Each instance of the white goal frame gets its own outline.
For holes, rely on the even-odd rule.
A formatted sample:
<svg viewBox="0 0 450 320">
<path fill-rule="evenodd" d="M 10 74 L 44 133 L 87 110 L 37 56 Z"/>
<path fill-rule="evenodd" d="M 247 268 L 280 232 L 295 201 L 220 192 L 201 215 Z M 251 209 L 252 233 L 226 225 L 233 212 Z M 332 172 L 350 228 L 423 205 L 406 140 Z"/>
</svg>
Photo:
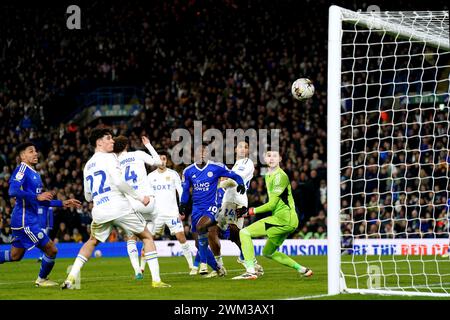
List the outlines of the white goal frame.
<svg viewBox="0 0 450 320">
<path fill-rule="evenodd" d="M 341 112 L 341 74 L 342 38 L 343 32 L 342 25 L 344 21 L 371 29 L 381 29 L 388 30 L 402 38 L 411 39 L 425 42 L 429 45 L 450 51 L 449 40 L 439 34 L 434 34 L 428 30 L 423 30 L 402 25 L 390 19 L 385 19 L 383 13 L 377 12 L 370 14 L 362 14 L 336 6 L 330 6 L 329 12 L 328 57 L 327 117 L 327 184 L 328 218 L 328 295 L 336 295 L 342 293 L 401 295 L 422 296 L 426 295 L 447 297 L 450 295 L 443 293 L 437 293 L 410 291 L 403 291 L 347 288 L 344 278 L 341 274 L 341 197 L 340 179 L 341 175 L 341 130 L 340 126 Z"/>
</svg>

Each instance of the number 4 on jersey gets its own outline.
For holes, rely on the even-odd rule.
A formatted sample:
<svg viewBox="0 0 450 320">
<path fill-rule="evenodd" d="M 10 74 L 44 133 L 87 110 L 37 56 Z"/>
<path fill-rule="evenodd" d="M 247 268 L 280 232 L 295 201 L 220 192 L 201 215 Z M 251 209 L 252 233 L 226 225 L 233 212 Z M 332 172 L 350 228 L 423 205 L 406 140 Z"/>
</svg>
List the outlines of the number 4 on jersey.
<svg viewBox="0 0 450 320">
<path fill-rule="evenodd" d="M 133 171 L 130 172 L 130 166 L 127 166 L 125 170 L 125 179 L 126 181 L 133 180 L 134 184 L 135 183 L 137 182 L 137 176 L 135 172 Z"/>
</svg>

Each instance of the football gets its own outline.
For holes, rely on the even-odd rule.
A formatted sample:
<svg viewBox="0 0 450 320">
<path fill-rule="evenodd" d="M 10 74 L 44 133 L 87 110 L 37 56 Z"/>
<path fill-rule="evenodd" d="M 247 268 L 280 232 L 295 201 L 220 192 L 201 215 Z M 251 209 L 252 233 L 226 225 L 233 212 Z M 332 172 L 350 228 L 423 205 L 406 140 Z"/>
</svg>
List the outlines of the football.
<svg viewBox="0 0 450 320">
<path fill-rule="evenodd" d="M 306 78 L 299 78 L 293 83 L 291 88 L 291 92 L 294 98 L 301 101 L 302 100 L 308 99 L 312 97 L 314 93 L 315 89 L 314 86 L 310 80 Z"/>
<path fill-rule="evenodd" d="M 94 255 L 97 259 L 98 258 L 102 257 L 102 253 L 101 250 L 95 250 Z"/>
</svg>

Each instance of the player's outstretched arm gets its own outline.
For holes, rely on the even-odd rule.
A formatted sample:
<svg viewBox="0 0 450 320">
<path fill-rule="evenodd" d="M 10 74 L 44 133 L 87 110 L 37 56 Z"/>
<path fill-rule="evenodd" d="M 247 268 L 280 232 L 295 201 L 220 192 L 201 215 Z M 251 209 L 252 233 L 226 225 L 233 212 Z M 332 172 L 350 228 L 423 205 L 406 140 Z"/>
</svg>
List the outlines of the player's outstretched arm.
<svg viewBox="0 0 450 320">
<path fill-rule="evenodd" d="M 219 166 L 219 175 L 222 177 L 227 177 L 233 179 L 238 184 L 237 189 L 238 192 L 242 194 L 244 194 L 246 190 L 243 178 L 241 176 L 234 172 L 230 170 L 229 170 L 224 166 Z"/>
<path fill-rule="evenodd" d="M 150 153 L 151 157 L 150 156 L 144 160 L 147 164 L 151 165 L 155 165 L 157 166 L 162 164 L 161 160 L 159 155 L 151 144 L 149 139 L 145 136 L 142 136 L 142 142 L 147 149 Z M 144 153 L 145 154 L 148 156 L 148 154 Z M 150 158 L 151 158 L 151 160 L 147 159 Z"/>
<path fill-rule="evenodd" d="M 71 198 L 73 199 L 64 200 L 63 203 L 64 208 L 81 208 L 82 206 L 81 202 L 79 200 L 75 199 Z"/>
<path fill-rule="evenodd" d="M 267 186 L 268 190 L 268 194 L 269 200 L 267 203 L 253 209 L 255 214 L 260 213 L 269 212 L 273 211 L 280 200 L 281 195 L 288 186 L 290 182 L 287 176 L 279 174 L 274 178 L 271 190 L 269 190 L 269 186 Z"/>
<path fill-rule="evenodd" d="M 218 188 L 222 188 L 225 189 L 235 187 L 238 185 L 234 180 L 230 179 L 225 179 L 219 183 Z"/>
<path fill-rule="evenodd" d="M 75 208 L 81 208 L 82 205 L 80 201 L 76 199 L 69 199 L 64 201 L 58 200 L 39 200 L 39 205 L 41 206 L 50 207 L 54 207 Z M 53 191 L 47 193 L 51 194 L 52 199 L 55 195 L 57 194 Z M 46 199 L 50 197 L 44 196 L 45 197 L 42 197 Z M 38 197 L 44 194 L 45 193 L 38 195 Z"/>
</svg>

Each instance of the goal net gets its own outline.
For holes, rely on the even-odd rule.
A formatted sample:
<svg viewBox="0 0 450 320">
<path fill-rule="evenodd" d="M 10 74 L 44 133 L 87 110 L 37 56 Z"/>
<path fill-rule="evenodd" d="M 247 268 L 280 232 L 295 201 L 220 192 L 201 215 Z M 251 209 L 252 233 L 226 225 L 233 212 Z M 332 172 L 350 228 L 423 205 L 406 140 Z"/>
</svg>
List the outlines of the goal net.
<svg viewBox="0 0 450 320">
<path fill-rule="evenodd" d="M 330 10 L 328 84 L 328 176 L 329 294 L 335 294 L 344 292 L 416 295 L 450 295 L 450 259 L 442 256 L 447 253 L 449 242 L 449 181 L 450 149 L 449 84 L 450 59 L 449 48 L 449 11 L 433 12 L 355 12 L 334 6 Z"/>
</svg>

